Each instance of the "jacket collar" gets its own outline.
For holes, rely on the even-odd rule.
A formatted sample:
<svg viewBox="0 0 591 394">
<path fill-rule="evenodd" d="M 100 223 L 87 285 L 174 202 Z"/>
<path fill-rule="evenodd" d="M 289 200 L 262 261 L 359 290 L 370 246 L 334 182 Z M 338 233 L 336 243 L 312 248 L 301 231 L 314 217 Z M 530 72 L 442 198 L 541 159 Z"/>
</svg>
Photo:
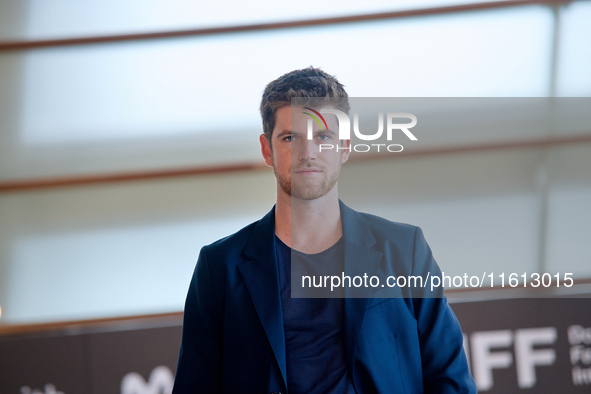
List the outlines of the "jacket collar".
<svg viewBox="0 0 591 394">
<path fill-rule="evenodd" d="M 285 386 L 287 388 L 286 358 L 284 329 L 277 261 L 275 250 L 275 206 L 270 212 L 266 215 L 255 225 L 244 251 L 247 261 L 239 265 L 239 269 L 242 275 L 249 293 L 272 349 L 282 375 Z"/>
<path fill-rule="evenodd" d="M 344 242 L 344 266 L 345 274 L 351 277 L 358 276 L 362 277 L 366 274 L 370 276 L 374 275 L 377 271 L 383 255 L 381 252 L 371 249 L 377 242 L 375 237 L 369 225 L 359 212 L 353 210 L 339 200 L 341 213 L 342 227 Z M 371 288 L 356 287 L 345 289 L 344 310 L 345 316 L 344 320 L 345 346 L 347 358 L 347 366 L 354 380 L 354 368 L 359 336 Z"/>
</svg>

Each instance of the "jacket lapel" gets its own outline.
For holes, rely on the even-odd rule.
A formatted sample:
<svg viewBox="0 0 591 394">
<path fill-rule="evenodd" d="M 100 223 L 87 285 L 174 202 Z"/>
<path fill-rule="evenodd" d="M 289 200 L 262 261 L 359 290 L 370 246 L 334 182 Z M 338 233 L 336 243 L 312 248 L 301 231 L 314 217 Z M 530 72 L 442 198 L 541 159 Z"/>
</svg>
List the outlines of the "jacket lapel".
<svg viewBox="0 0 591 394">
<path fill-rule="evenodd" d="M 368 224 L 357 212 L 348 207 L 339 199 L 345 249 L 344 254 L 344 266 L 345 274 L 351 277 L 358 276 L 363 277 L 364 273 L 370 276 L 374 275 L 377 271 L 383 254 L 370 248 L 376 244 L 376 240 Z M 352 377 L 354 368 L 359 336 L 371 289 L 372 288 L 356 287 L 346 288 L 344 301 L 345 311 L 345 320 L 344 324 L 345 336 L 345 347 L 347 358 L 348 367 Z"/>
<path fill-rule="evenodd" d="M 275 207 L 269 213 L 258 222 L 253 231 L 244 252 L 249 260 L 239 265 L 239 269 L 244 280 L 276 359 L 283 377 L 284 383 L 287 387 L 286 370 L 286 360 L 285 341 L 278 271 L 274 245 L 275 241 Z"/>
</svg>

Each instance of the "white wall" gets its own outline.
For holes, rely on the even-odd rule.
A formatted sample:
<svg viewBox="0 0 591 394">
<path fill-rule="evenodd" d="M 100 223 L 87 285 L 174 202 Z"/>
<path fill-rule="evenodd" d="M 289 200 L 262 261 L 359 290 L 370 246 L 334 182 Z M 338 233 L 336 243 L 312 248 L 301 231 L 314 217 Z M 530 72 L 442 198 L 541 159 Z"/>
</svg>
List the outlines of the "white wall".
<svg viewBox="0 0 591 394">
<path fill-rule="evenodd" d="M 538 6 L 503 10 L 271 32 L 6 52 L 0 53 L 0 180 L 157 169 L 260 160 L 256 139 L 261 129 L 257 116 L 258 99 L 266 83 L 287 71 L 312 64 L 338 76 L 352 96 L 443 96 L 547 96 L 551 86 L 553 15 L 549 8 Z M 262 216 L 272 206 L 275 195 L 272 171 L 262 171 L 0 194 L 0 288 L 1 324 L 98 317 L 181 310 L 188 282 L 200 247 Z M 545 270 L 571 269 L 580 277 L 591 276 L 591 253 L 585 249 L 590 233 L 590 146 L 585 145 L 545 149 L 504 150 L 347 164 L 340 183 L 343 200 L 354 208 L 422 226 L 442 268 L 451 273 L 491 270 L 528 270 L 539 268 L 541 255 L 546 255 Z M 51 2 L 20 2 L 0 4 L 0 36 L 4 39 L 53 37 L 68 34 L 104 34 L 161 27 L 149 12 L 130 25 L 97 12 L 94 25 L 91 11 L 71 4 L 41 12 Z M 591 7 L 583 1 L 563 8 L 556 91 L 563 96 L 590 96 L 588 71 L 588 23 Z M 548 238 L 539 235 L 545 187 L 548 191 Z M 470 142 L 500 139 L 493 131 L 475 130 Z M 171 16 L 167 20 L 179 29 L 195 22 Z M 371 3 L 365 11 L 383 10 L 383 5 Z M 433 147 L 446 141 L 433 134 Z M 550 183 L 539 180 L 546 167 Z M 568 133 L 589 133 L 572 126 Z"/>
</svg>

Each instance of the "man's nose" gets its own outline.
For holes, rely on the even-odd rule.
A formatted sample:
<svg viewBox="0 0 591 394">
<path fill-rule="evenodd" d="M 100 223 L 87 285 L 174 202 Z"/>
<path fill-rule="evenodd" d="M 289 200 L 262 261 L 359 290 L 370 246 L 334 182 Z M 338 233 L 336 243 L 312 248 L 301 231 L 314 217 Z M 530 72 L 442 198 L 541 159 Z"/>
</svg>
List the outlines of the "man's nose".
<svg viewBox="0 0 591 394">
<path fill-rule="evenodd" d="M 313 140 L 304 139 L 302 143 L 300 144 L 300 148 L 298 151 L 299 159 L 302 161 L 308 160 L 315 159 L 318 152 L 317 151 L 318 147 L 317 146 Z"/>
</svg>

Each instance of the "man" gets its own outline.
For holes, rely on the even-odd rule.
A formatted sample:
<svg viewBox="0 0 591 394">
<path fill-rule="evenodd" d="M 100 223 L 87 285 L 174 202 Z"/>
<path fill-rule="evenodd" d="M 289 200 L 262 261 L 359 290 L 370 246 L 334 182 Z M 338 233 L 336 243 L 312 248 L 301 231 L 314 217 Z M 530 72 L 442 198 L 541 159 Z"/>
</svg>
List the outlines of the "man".
<svg viewBox="0 0 591 394">
<path fill-rule="evenodd" d="M 314 124 L 311 139 L 307 133 L 309 114 L 323 108 L 291 107 L 293 97 L 325 98 L 326 108 L 349 111 L 347 95 L 342 85 L 334 77 L 312 67 L 287 73 L 265 87 L 261 104 L 264 133 L 259 137 L 265 164 L 273 167 L 277 182 L 277 203 L 265 217 L 232 235 L 205 247 L 201 251 L 186 300 L 182 342 L 174 389 L 175 394 L 194 393 L 475 393 L 476 389 L 468 370 L 459 324 L 439 288 L 434 297 L 416 297 L 419 293 L 405 293 L 405 298 L 369 289 L 361 296 L 345 290 L 340 298 L 291 298 L 291 276 L 299 271 L 291 269 L 292 258 L 305 263 L 312 274 L 320 272 L 326 260 L 346 274 L 440 275 L 439 270 L 419 228 L 393 222 L 351 210 L 338 199 L 338 182 L 341 166 L 349 157 L 350 141 L 338 141 L 338 124 L 335 116 L 325 116 L 326 125 Z M 319 150 L 323 143 L 338 145 L 340 149 Z"/>
</svg>

